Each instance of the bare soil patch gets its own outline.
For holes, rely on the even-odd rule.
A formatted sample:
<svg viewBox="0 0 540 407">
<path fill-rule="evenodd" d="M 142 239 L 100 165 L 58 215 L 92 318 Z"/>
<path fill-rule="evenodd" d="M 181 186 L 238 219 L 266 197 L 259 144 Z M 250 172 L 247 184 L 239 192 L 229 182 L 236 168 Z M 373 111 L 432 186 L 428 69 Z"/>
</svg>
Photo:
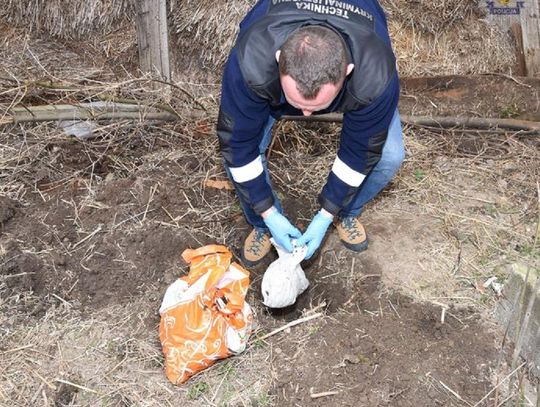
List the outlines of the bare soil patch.
<svg viewBox="0 0 540 407">
<path fill-rule="evenodd" d="M 506 118 L 512 118 L 535 121 L 540 121 L 540 78 L 515 78 L 509 75 L 496 74 L 477 76 L 458 76 L 454 75 L 430 77 L 405 78 L 402 82 L 402 88 L 403 94 L 400 107 L 414 115 L 452 116 Z"/>
<path fill-rule="evenodd" d="M 346 309 L 306 329 L 301 339 L 291 344 L 285 337 L 275 344 L 274 350 L 277 382 L 274 391 L 279 405 L 315 405 L 372 406 L 465 405 L 463 400 L 478 401 L 490 390 L 493 370 L 496 366 L 497 346 L 476 315 L 465 311 L 453 314 L 443 325 L 440 321 L 441 313 L 437 308 L 412 303 L 399 295 L 390 296 L 376 294 L 361 299 Z M 314 399 L 313 395 L 326 392 L 337 392 L 328 396 Z"/>
</svg>

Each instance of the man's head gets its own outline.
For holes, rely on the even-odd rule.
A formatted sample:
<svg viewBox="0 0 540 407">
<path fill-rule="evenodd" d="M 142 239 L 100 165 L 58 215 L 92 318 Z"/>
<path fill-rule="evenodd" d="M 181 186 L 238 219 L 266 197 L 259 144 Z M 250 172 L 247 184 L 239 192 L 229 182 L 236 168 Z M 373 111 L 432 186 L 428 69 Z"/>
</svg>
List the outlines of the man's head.
<svg viewBox="0 0 540 407">
<path fill-rule="evenodd" d="M 313 25 L 303 27 L 293 32 L 287 39 L 281 48 L 275 55 L 278 62 L 281 82 L 286 99 L 293 106 L 303 111 L 304 115 L 309 115 L 313 112 L 327 108 L 339 92 L 345 78 L 355 66 L 351 64 L 347 65 L 347 53 L 344 41 L 337 33 L 330 29 L 322 26 Z"/>
</svg>

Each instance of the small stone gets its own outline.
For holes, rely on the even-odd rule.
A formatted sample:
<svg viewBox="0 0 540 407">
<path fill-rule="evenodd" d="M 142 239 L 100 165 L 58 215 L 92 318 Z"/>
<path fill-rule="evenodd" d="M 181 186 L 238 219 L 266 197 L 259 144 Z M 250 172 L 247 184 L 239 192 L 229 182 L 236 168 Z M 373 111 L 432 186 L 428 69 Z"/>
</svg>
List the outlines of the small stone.
<svg viewBox="0 0 540 407">
<path fill-rule="evenodd" d="M 61 254 L 57 255 L 56 255 L 54 259 L 54 262 L 56 266 L 65 266 L 66 264 L 66 257 L 63 255 L 59 255 Z"/>
<path fill-rule="evenodd" d="M 360 360 L 358 356 L 354 355 L 353 355 L 348 354 L 344 355 L 344 361 L 345 361 L 352 364 L 356 364 L 360 363 Z"/>
</svg>

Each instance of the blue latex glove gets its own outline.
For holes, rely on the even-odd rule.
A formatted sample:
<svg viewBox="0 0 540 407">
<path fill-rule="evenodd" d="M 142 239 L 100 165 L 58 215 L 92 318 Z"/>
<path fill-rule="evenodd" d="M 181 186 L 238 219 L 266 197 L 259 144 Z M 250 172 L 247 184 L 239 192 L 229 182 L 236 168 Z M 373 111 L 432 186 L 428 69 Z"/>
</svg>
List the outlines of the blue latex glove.
<svg viewBox="0 0 540 407">
<path fill-rule="evenodd" d="M 331 214 L 319 211 L 315 216 L 308 227 L 304 234 L 296 241 L 296 245 L 301 247 L 302 246 L 307 245 L 308 249 L 305 259 L 311 258 L 312 256 L 319 247 L 326 233 L 328 228 L 332 222 L 333 218 Z"/>
<path fill-rule="evenodd" d="M 287 218 L 274 209 L 270 214 L 263 219 L 270 231 L 276 243 L 291 253 L 293 249 L 291 239 L 296 239 L 301 236 L 301 232 L 289 222 Z"/>
</svg>

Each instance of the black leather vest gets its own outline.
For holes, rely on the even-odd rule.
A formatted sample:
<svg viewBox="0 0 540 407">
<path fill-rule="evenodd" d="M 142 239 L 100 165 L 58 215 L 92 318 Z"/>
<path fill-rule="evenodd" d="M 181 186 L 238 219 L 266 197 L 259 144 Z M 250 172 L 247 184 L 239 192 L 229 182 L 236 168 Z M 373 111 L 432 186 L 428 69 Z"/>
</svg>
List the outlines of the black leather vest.
<svg viewBox="0 0 540 407">
<path fill-rule="evenodd" d="M 237 51 L 241 71 L 245 81 L 254 92 L 274 106 L 279 104 L 282 92 L 279 77 L 279 73 L 275 55 L 290 33 L 296 29 L 308 25 L 322 25 L 332 29 L 341 34 L 349 48 L 350 56 L 355 67 L 346 84 L 344 96 L 335 110 L 343 112 L 359 109 L 368 105 L 383 92 L 396 70 L 395 57 L 390 46 L 381 39 L 374 31 L 374 15 L 344 1 L 324 0 L 299 1 L 291 0 L 272 0 L 269 4 L 267 13 L 241 33 L 237 43 Z"/>
</svg>

